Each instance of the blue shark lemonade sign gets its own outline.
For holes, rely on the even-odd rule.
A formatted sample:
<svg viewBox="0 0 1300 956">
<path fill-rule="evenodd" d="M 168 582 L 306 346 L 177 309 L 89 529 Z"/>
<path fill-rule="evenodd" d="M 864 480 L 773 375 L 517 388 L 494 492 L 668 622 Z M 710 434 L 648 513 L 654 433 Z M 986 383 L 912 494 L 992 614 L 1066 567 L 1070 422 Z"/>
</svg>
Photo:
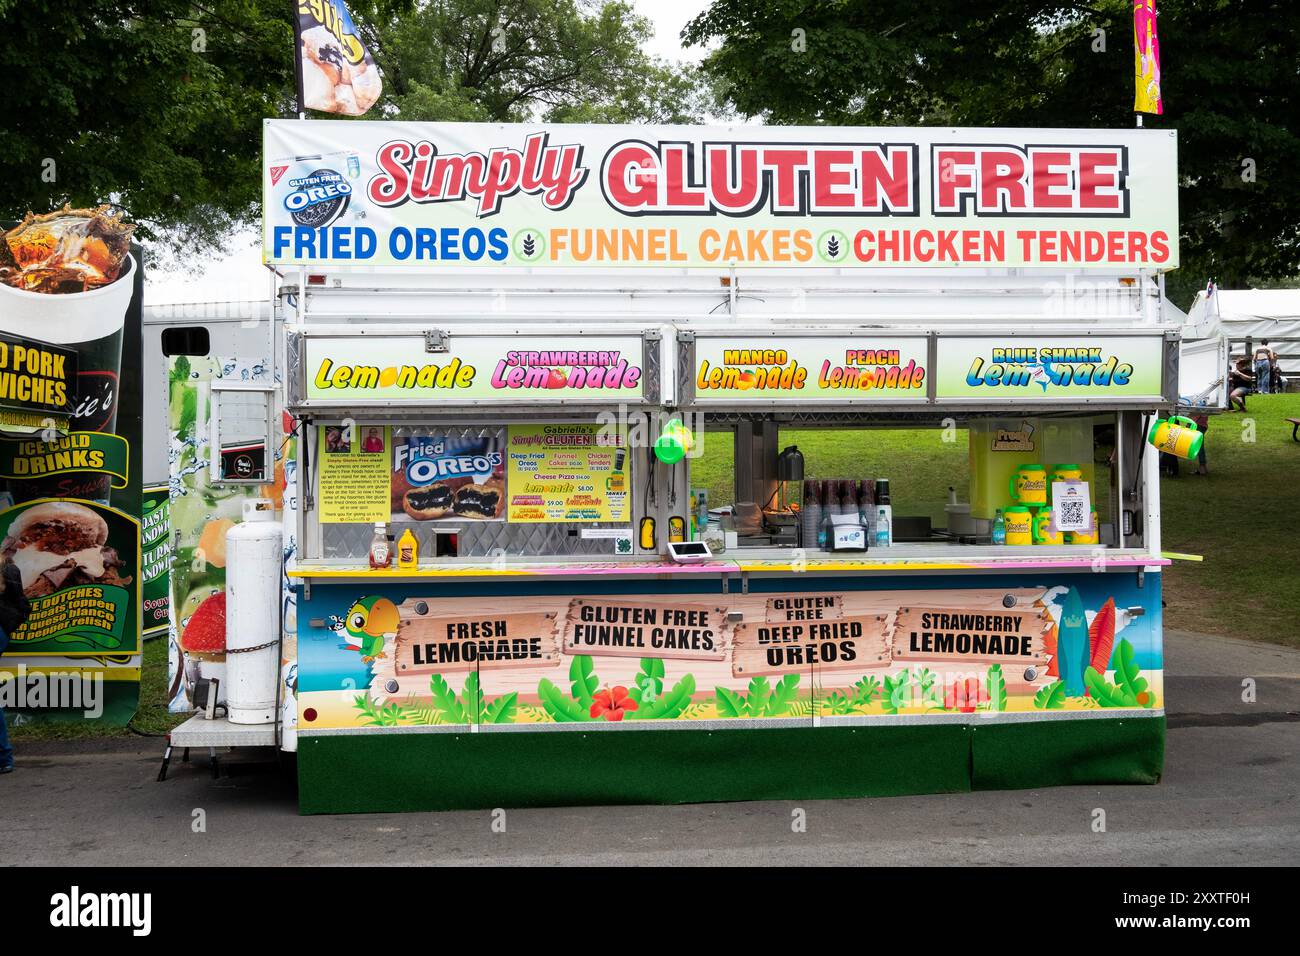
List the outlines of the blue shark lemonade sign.
<svg viewBox="0 0 1300 956">
<path fill-rule="evenodd" d="M 1004 400 L 1027 401 L 1066 398 L 1115 399 L 1162 398 L 1164 339 L 1159 333 L 1148 336 L 1104 336 L 982 337 L 938 336 L 936 399 Z"/>
</svg>

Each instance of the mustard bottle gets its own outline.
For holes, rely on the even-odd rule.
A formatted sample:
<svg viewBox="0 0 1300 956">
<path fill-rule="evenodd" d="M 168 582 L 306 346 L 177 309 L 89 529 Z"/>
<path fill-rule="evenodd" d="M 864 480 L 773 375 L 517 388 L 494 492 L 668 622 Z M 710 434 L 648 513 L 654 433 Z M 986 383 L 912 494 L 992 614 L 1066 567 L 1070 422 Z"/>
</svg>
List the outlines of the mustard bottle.
<svg viewBox="0 0 1300 956">
<path fill-rule="evenodd" d="M 418 566 L 418 542 L 411 530 L 407 528 L 400 537 L 397 549 L 397 565 L 399 569 L 413 570 Z"/>
</svg>

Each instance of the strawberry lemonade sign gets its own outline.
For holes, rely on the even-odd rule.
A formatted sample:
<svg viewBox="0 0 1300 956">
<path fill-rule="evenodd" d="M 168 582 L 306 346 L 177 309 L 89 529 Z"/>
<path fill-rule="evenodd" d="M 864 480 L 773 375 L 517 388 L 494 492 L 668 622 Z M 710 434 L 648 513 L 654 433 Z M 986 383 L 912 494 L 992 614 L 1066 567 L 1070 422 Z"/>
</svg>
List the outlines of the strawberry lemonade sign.
<svg viewBox="0 0 1300 956">
<path fill-rule="evenodd" d="M 449 266 L 540 265 L 572 267 L 649 266 L 1051 266 L 1176 268 L 1177 260 L 1176 136 L 1172 131 L 1023 129 L 637 127 L 610 125 L 511 125 L 267 120 L 264 133 L 264 260 L 280 264 Z"/>
<path fill-rule="evenodd" d="M 424 335 L 397 334 L 391 335 L 307 336 L 302 343 L 302 393 L 308 402 L 339 404 L 373 401 L 468 403 L 575 402 L 639 401 L 644 398 L 643 339 L 639 336 L 580 336 L 561 339 L 551 336 L 485 336 L 452 338 L 444 351 L 428 351 Z"/>
</svg>

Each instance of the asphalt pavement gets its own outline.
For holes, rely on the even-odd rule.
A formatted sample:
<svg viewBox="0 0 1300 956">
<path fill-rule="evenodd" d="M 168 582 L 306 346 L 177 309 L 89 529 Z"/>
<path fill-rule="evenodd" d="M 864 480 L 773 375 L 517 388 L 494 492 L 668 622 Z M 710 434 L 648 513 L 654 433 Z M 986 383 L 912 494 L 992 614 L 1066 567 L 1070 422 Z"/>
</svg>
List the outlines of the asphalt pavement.
<svg viewBox="0 0 1300 956">
<path fill-rule="evenodd" d="M 291 771 L 256 754 L 233 753 L 214 781 L 201 754 L 185 765 L 174 759 L 168 780 L 156 782 L 162 739 L 19 743 L 17 772 L 0 778 L 0 865 L 309 865 L 334 864 L 731 865 L 1293 865 L 1300 857 L 1300 650 L 1166 630 L 1168 738 L 1164 780 L 1158 786 L 1074 787 L 888 798 L 691 805 L 509 810 L 502 821 L 486 811 L 300 817 Z M 1097 809 L 1104 810 L 1105 832 L 1096 831 Z"/>
</svg>

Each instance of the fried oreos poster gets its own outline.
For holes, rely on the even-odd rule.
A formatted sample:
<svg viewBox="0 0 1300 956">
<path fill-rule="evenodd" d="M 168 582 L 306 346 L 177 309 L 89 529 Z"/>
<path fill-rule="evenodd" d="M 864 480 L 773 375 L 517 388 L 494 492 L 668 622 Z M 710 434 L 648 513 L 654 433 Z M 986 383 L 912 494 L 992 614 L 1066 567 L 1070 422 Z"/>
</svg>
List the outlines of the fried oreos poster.
<svg viewBox="0 0 1300 956">
<path fill-rule="evenodd" d="M 390 487 L 391 514 L 394 520 L 475 522 L 503 520 L 507 492 L 505 458 L 501 433 L 493 428 L 479 433 L 475 430 L 453 434 L 443 433 L 407 437 L 394 441 Z"/>
<path fill-rule="evenodd" d="M 17 722 L 31 718 L 94 719 L 120 724 L 130 720 L 138 704 L 141 639 L 140 443 L 142 403 L 139 381 L 142 267 L 129 242 L 133 228 L 106 207 L 32 215 L 0 235 L 0 558 L 15 565 L 32 613 L 14 632 L 0 667 L 0 702 L 19 711 Z M 120 375 L 124 365 L 135 374 Z"/>
</svg>

